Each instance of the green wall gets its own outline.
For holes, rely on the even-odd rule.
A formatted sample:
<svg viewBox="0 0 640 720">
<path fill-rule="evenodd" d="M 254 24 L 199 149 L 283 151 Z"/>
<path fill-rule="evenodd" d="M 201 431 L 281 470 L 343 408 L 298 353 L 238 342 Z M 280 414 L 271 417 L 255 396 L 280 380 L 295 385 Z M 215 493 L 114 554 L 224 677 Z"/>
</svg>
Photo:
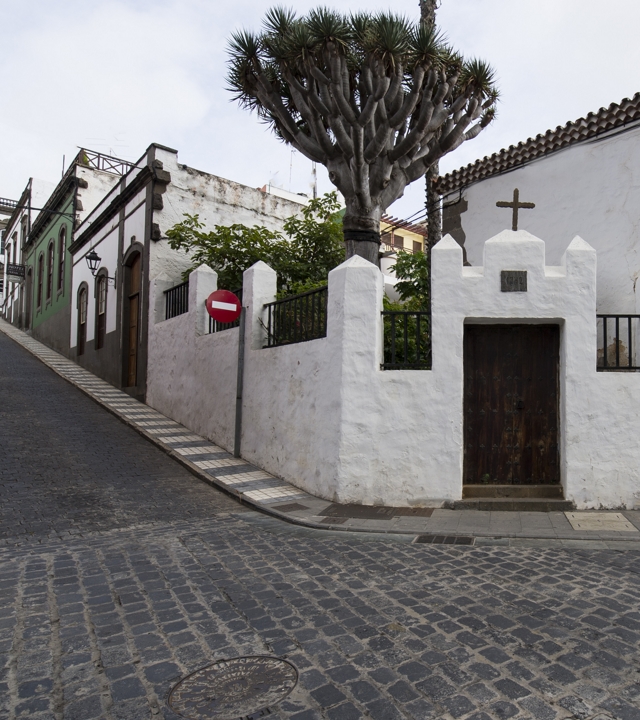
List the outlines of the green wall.
<svg viewBox="0 0 640 720">
<path fill-rule="evenodd" d="M 57 213 L 69 213 L 69 215 L 52 214 L 48 222 L 39 233 L 37 237 L 32 238 L 25 255 L 25 265 L 32 268 L 31 309 L 31 327 L 34 331 L 41 325 L 45 323 L 62 310 L 67 308 L 71 301 L 71 255 L 68 250 L 69 246 L 72 241 L 74 200 L 75 189 L 71 189 L 61 205 L 55 209 Z M 62 226 L 66 226 L 66 234 L 64 272 L 62 291 L 58 291 L 59 257 L 58 238 Z M 53 264 L 54 268 L 51 298 L 47 300 L 48 252 L 48 246 L 52 239 L 54 244 Z M 42 252 L 44 259 L 43 285 L 41 306 L 37 306 L 38 282 L 38 258 Z"/>
</svg>

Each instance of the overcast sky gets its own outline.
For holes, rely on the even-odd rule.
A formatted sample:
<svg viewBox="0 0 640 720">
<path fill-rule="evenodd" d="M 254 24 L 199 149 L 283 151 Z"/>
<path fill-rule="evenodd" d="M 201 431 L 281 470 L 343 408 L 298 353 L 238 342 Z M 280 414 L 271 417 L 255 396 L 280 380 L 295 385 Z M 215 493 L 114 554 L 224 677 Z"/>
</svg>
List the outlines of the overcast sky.
<svg viewBox="0 0 640 720">
<path fill-rule="evenodd" d="M 0 139 L 0 196 L 17 199 L 30 176 L 59 181 L 64 154 L 68 162 L 81 146 L 135 161 L 152 141 L 178 148 L 180 162 L 255 187 L 271 182 L 296 192 L 309 192 L 311 163 L 276 140 L 252 115 L 231 103 L 224 85 L 226 40 L 237 27 L 258 29 L 265 10 L 277 2 L 263 0 L 2 0 L 3 29 L 0 58 Z M 486 58 L 496 69 L 502 94 L 498 117 L 491 127 L 442 161 L 442 170 L 450 170 L 640 91 L 640 4 L 639 0 L 452 0 L 443 0 L 437 21 L 453 45 L 465 55 Z M 301 12 L 320 3 L 344 10 L 390 9 L 418 19 L 418 0 L 345 0 L 322 3 L 300 0 L 289 4 Z M 390 212 L 407 217 L 423 205 L 423 181 L 416 182 Z M 320 192 L 332 188 L 324 172 L 319 174 Z"/>
</svg>

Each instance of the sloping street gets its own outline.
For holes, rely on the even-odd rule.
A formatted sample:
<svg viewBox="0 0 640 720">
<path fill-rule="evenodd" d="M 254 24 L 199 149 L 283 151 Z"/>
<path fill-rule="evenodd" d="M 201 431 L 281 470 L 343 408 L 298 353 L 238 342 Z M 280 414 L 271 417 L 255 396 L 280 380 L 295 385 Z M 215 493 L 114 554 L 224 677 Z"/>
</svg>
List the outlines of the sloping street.
<svg viewBox="0 0 640 720">
<path fill-rule="evenodd" d="M 166 705 L 169 691 L 182 677 L 216 660 L 244 655 L 273 655 L 286 658 L 299 670 L 299 684 L 283 702 L 270 708 L 270 719 L 315 720 L 464 718 L 471 720 L 522 718 L 640 719 L 640 551 L 566 550 L 549 544 L 536 547 L 415 545 L 412 536 L 393 537 L 303 529 L 254 512 L 204 483 L 0 333 L 0 538 L 0 717 L 64 720 L 178 718 Z"/>
</svg>

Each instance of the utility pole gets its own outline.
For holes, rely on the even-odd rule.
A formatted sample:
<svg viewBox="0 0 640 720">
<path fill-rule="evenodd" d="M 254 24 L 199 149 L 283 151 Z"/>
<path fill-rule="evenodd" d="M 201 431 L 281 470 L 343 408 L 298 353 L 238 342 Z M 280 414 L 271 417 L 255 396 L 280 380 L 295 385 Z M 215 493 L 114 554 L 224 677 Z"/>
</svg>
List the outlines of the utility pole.
<svg viewBox="0 0 640 720">
<path fill-rule="evenodd" d="M 441 239 L 442 231 L 442 215 L 440 197 L 435 188 L 435 183 L 439 175 L 439 162 L 437 162 L 429 168 L 426 174 L 426 187 L 427 235 L 428 247 L 424 250 L 428 252 Z M 435 28 L 436 11 L 440 4 L 440 0 L 419 0 L 421 15 L 421 22 L 429 28 Z"/>
</svg>

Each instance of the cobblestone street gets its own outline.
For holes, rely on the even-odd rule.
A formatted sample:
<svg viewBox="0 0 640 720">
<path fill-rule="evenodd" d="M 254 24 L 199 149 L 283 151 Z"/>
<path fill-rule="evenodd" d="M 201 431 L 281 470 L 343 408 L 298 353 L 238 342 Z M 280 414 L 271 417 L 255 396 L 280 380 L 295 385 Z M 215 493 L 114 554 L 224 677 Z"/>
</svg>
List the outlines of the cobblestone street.
<svg viewBox="0 0 640 720">
<path fill-rule="evenodd" d="M 177 718 L 167 706 L 167 693 L 180 678 L 214 660 L 242 655 L 270 654 L 288 658 L 299 670 L 299 685 L 282 704 L 269 708 L 271 720 L 444 719 L 562 718 L 640 720 L 640 551 L 568 550 L 551 546 L 510 548 L 499 543 L 470 547 L 411 544 L 412 536 L 394 537 L 305 529 L 253 512 L 205 484 L 0 333 L 0 485 L 2 496 L 0 536 L 0 718 L 71 720 Z"/>
</svg>

